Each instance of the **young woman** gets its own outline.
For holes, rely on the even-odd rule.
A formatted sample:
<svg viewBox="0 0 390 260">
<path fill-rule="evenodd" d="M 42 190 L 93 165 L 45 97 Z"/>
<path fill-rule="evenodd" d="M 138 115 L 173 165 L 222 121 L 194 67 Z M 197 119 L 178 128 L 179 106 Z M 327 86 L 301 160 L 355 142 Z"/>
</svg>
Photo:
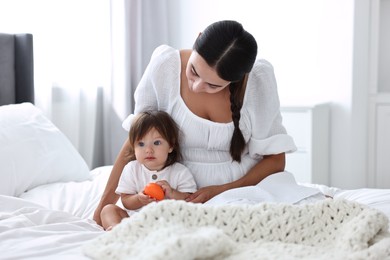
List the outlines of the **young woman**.
<svg viewBox="0 0 390 260">
<path fill-rule="evenodd" d="M 291 173 L 284 172 L 285 164 L 285 153 L 296 151 L 295 143 L 283 127 L 276 82 L 272 66 L 268 61 L 261 59 L 256 60 L 257 52 L 257 44 L 253 36 L 244 29 L 241 24 L 235 21 L 219 21 L 208 26 L 197 38 L 192 50 L 177 50 L 165 45 L 158 47 L 154 52 L 135 93 L 135 114 L 152 109 L 164 110 L 175 119 L 184 135 L 181 143 L 183 158 L 182 163 L 188 167 L 196 180 L 199 190 L 188 197 L 187 202 L 203 203 L 225 191 L 259 184 L 266 178 L 271 185 L 276 199 L 284 200 L 288 197 L 288 202 L 297 202 L 319 192 L 312 189 L 302 187 L 291 181 Z M 94 216 L 95 222 L 100 223 L 100 212 L 104 205 L 116 202 L 118 198 L 114 193 L 121 171 L 128 161 L 129 140 L 126 140 L 117 158 L 102 198 Z M 278 183 L 291 183 L 280 188 L 276 188 Z M 127 130 L 130 124 L 125 119 L 123 125 Z M 286 196 L 286 189 L 291 193 Z"/>
<path fill-rule="evenodd" d="M 155 183 L 161 187 L 166 199 L 171 199 L 184 200 L 192 193 L 196 191 L 196 183 L 188 168 L 177 162 L 181 159 L 181 154 L 179 142 L 179 129 L 175 122 L 166 112 L 160 111 L 146 111 L 137 115 L 132 122 L 131 128 L 129 132 L 130 152 L 132 155 L 131 161 L 125 166 L 120 178 L 118 186 L 115 192 L 121 196 L 121 201 L 126 210 L 123 209 L 113 204 L 109 204 L 104 207 L 101 213 L 102 224 L 105 230 L 110 230 L 124 218 L 129 216 L 133 213 L 149 203 L 156 201 L 157 198 L 153 197 L 146 193 L 146 188 L 151 183 Z"/>
</svg>

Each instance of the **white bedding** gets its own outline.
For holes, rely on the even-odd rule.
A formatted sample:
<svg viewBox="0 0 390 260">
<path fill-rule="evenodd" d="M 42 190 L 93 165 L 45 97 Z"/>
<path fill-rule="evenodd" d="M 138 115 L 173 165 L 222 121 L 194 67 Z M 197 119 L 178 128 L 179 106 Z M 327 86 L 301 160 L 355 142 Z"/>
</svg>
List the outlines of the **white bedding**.
<svg viewBox="0 0 390 260">
<path fill-rule="evenodd" d="M 354 202 L 336 199 L 324 199 L 318 202 L 301 205 L 293 205 L 285 203 L 273 203 L 265 202 L 254 205 L 237 204 L 212 206 L 205 204 L 193 204 L 180 201 L 169 200 L 145 207 L 137 214 L 123 221 L 111 231 L 86 244 L 83 248 L 84 252 L 95 259 L 159 259 L 170 260 L 183 259 L 183 251 L 187 259 L 250 259 L 254 260 L 269 259 L 337 259 L 341 260 L 350 259 L 390 259 L 390 232 L 388 232 L 388 218 L 381 212 Z"/>
<path fill-rule="evenodd" d="M 91 219 L 108 178 L 111 167 L 101 167 L 92 171 L 90 180 L 79 182 L 55 183 L 39 186 L 23 194 L 19 198 L 8 196 L 0 195 L 0 253 L 0 259 L 89 259 L 81 252 L 81 246 L 86 242 L 106 232 Z"/>
<path fill-rule="evenodd" d="M 112 166 L 95 168 L 91 173 L 91 179 L 81 182 L 53 183 L 39 186 L 22 194 L 19 198 L 8 196 L 0 195 L 0 253 L 0 259 L 88 259 L 82 252 L 82 245 L 105 233 L 100 226 L 96 225 L 91 219 L 106 183 Z M 390 218 L 390 190 L 381 189 L 370 189 L 342 190 L 325 186 L 309 185 L 318 188 L 323 192 L 337 199 L 345 199 L 359 202 L 382 211 Z"/>
<path fill-rule="evenodd" d="M 39 186 L 29 191 L 22 194 L 20 198 L 30 201 L 43 206 L 43 207 L 55 210 L 64 211 L 81 218 L 87 218 L 92 219 L 94 211 L 97 206 L 109 176 L 112 166 L 106 166 L 97 168 L 91 171 L 89 180 L 81 182 L 56 183 Z"/>
<path fill-rule="evenodd" d="M 95 238 L 104 232 L 101 227 L 97 225 L 92 221 L 87 219 L 83 219 L 63 211 L 57 211 L 44 208 L 34 203 L 14 197 L 0 195 L 0 205 L 1 209 L 0 218 L 0 259 L 89 259 L 82 254 L 81 246 L 87 241 Z"/>
<path fill-rule="evenodd" d="M 89 172 L 83 159 L 64 136 L 40 111 L 30 104 L 17 105 L 0 106 L 0 246 L 0 259 L 89 259 L 83 254 L 82 247 L 100 236 L 105 236 L 106 232 L 92 221 L 93 212 L 97 206 L 113 166 L 99 167 Z M 364 204 L 381 211 L 390 219 L 390 189 L 369 189 L 343 190 L 320 185 L 309 185 L 336 199 L 345 199 L 354 201 Z"/>
</svg>

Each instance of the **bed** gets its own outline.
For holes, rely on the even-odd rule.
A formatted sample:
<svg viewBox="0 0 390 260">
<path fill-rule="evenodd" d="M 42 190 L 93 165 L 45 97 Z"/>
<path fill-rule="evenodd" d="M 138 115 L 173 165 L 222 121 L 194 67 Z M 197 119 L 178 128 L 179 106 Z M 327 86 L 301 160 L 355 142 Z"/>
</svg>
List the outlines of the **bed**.
<svg viewBox="0 0 390 260">
<path fill-rule="evenodd" d="M 65 136 L 34 104 L 32 36 L 0 34 L 0 101 L 0 176 L 0 259 L 194 259 L 330 259 L 390 259 L 390 240 L 388 223 L 390 216 L 390 189 L 363 189 L 347 190 L 315 184 L 303 184 L 317 189 L 333 199 L 301 205 L 294 205 L 283 203 L 260 202 L 255 204 L 194 204 L 175 201 L 164 201 L 148 205 L 132 218 L 124 220 L 110 232 L 106 232 L 91 219 L 113 166 L 109 165 L 90 170 L 80 155 Z M 21 71 L 14 60 L 21 56 L 25 59 Z M 5 74 L 9 80 L 3 80 Z M 16 43 L 21 38 L 23 43 Z"/>
</svg>

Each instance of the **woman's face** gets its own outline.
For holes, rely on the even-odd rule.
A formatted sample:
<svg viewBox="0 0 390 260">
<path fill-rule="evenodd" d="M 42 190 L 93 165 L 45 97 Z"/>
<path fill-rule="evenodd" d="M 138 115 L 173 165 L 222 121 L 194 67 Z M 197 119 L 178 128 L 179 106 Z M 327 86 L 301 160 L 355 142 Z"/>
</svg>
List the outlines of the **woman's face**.
<svg viewBox="0 0 390 260">
<path fill-rule="evenodd" d="M 196 93 L 206 92 L 211 94 L 219 92 L 227 87 L 231 82 L 224 80 L 219 77 L 214 69 L 208 65 L 204 59 L 195 51 L 192 51 L 192 53 L 187 64 L 186 70 L 186 74 L 188 81 L 188 83 L 190 90 Z"/>
</svg>

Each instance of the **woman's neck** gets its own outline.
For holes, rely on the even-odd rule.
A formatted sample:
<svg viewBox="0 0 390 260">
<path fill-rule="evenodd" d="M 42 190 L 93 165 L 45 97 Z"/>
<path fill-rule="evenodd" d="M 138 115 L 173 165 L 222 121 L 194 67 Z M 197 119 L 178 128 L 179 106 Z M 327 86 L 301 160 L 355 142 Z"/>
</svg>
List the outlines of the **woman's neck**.
<svg viewBox="0 0 390 260">
<path fill-rule="evenodd" d="M 217 93 L 210 94 L 205 92 L 197 93 L 190 91 L 188 84 L 188 80 L 186 74 L 186 69 L 189 57 L 190 57 L 192 50 L 180 50 L 181 66 L 181 73 L 180 94 L 182 99 L 186 105 L 189 110 L 194 114 L 200 117 L 214 122 L 223 123 L 228 123 L 232 121 L 232 116 L 230 108 L 230 92 L 228 88 L 225 89 Z"/>
</svg>

